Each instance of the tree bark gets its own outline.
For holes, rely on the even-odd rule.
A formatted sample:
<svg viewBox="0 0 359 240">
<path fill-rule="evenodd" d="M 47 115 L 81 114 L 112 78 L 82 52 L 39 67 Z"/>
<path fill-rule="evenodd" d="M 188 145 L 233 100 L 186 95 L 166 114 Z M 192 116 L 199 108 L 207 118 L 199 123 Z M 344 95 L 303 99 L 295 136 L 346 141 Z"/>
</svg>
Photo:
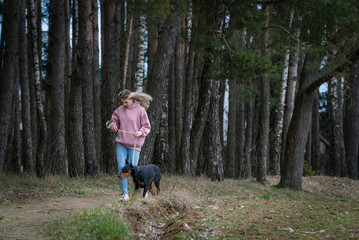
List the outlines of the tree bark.
<svg viewBox="0 0 359 240">
<path fill-rule="evenodd" d="M 98 14 L 98 0 L 92 0 L 92 5 L 93 19 L 92 23 L 93 35 L 93 55 L 92 66 L 93 88 L 93 102 L 94 114 L 95 134 L 96 156 L 98 162 L 99 170 L 100 172 L 102 166 L 101 153 L 101 106 L 100 85 L 100 81 L 99 58 L 99 37 Z"/>
<path fill-rule="evenodd" d="M 330 131 L 331 135 L 330 142 L 331 146 L 329 152 L 330 150 L 330 170 L 329 175 L 340 176 L 346 175 L 346 165 L 342 165 L 345 161 L 344 137 L 343 132 L 342 116 L 342 111 L 341 102 L 342 100 L 340 96 L 341 88 L 341 82 L 337 77 L 333 77 L 328 83 L 328 100 L 329 116 L 331 129 Z"/>
<path fill-rule="evenodd" d="M 311 130 L 312 134 L 311 149 L 311 165 L 314 171 L 316 171 L 316 174 L 324 174 L 324 163 L 322 163 L 322 160 L 320 152 L 320 134 L 319 113 L 319 90 L 314 92 L 314 97 L 312 111 Z"/>
<path fill-rule="evenodd" d="M 288 75 L 290 52 L 290 50 L 287 46 L 283 59 L 283 66 L 281 78 L 277 108 L 275 114 L 275 119 L 274 140 L 274 144 L 273 151 L 272 155 L 273 157 L 270 163 L 270 170 L 271 174 L 276 175 L 280 175 L 280 152 L 282 136 L 283 128 L 283 118 L 284 114 L 285 98 L 287 89 Z M 289 27 L 291 27 L 291 23 L 293 20 L 293 10 L 289 20 Z M 288 44 L 289 46 L 289 38 L 287 38 Z"/>
<path fill-rule="evenodd" d="M 51 120 L 51 138 L 50 142 L 51 152 L 51 173 L 64 175 L 66 174 L 65 153 L 65 107 L 64 103 L 65 79 L 65 33 L 65 0 L 53 0 L 53 32 L 57 34 L 53 34 L 52 69 L 52 86 L 51 95 L 52 99 Z"/>
<path fill-rule="evenodd" d="M 244 169 L 243 174 L 241 177 L 245 179 L 248 178 L 252 178 L 251 158 L 252 154 L 252 149 L 253 131 L 254 111 L 254 102 L 252 99 L 252 94 L 250 94 L 249 97 L 249 101 L 246 105 L 246 126 L 245 133 L 244 154 L 244 161 L 243 159 L 244 165 Z M 249 87 L 253 86 L 252 85 L 252 80 L 249 80 Z"/>
<path fill-rule="evenodd" d="M 104 8 L 104 42 L 102 72 L 101 97 L 101 119 L 102 117 L 101 126 L 102 130 L 101 133 L 102 137 L 101 141 L 101 156 L 104 165 L 103 167 L 104 171 L 113 174 L 118 172 L 115 147 L 114 134 L 109 131 L 106 127 L 106 123 L 111 117 L 113 112 L 116 108 L 117 96 L 116 92 L 117 90 L 116 68 L 117 68 L 115 60 L 116 58 L 116 52 L 112 51 L 115 49 L 115 38 L 114 34 L 115 30 L 115 2 L 105 1 Z"/>
<path fill-rule="evenodd" d="M 170 61 L 171 61 L 169 70 L 169 74 L 168 90 L 166 95 L 168 102 L 167 108 L 168 122 L 168 171 L 171 173 L 175 173 L 177 165 L 179 165 L 178 161 L 176 161 L 177 157 L 176 154 L 176 150 L 175 117 L 175 85 L 174 56 L 173 56 Z"/>
<path fill-rule="evenodd" d="M 219 90 L 220 80 L 213 80 L 212 89 L 212 93 L 211 102 L 209 110 L 209 116 L 208 120 L 209 128 L 208 127 L 209 135 L 209 143 L 208 150 L 209 162 L 211 167 L 211 171 L 210 173 L 212 181 L 216 181 L 220 182 L 224 180 L 224 174 L 222 154 L 222 145 L 220 139 L 220 129 L 219 106 L 219 101 L 220 97 Z"/>
<path fill-rule="evenodd" d="M 344 129 L 345 143 L 347 164 L 348 172 L 348 176 L 352 179 L 359 179 L 359 123 L 358 119 L 359 111 L 359 61 L 356 61 L 351 65 L 349 78 L 348 78 L 346 83 L 345 100 L 345 106 Z"/>
<path fill-rule="evenodd" d="M 136 91 L 142 92 L 143 90 L 144 73 L 145 53 L 145 48 L 146 28 L 146 19 L 144 15 L 140 15 L 140 20 L 138 34 L 138 42 L 137 57 L 137 61 L 135 78 L 136 86 Z"/>
<path fill-rule="evenodd" d="M 270 93 L 269 76 L 267 72 L 261 76 L 260 81 L 260 94 L 261 98 L 260 111 L 260 120 L 259 135 L 258 168 L 257 181 L 261 182 L 262 184 L 266 184 L 267 180 L 266 179 L 267 164 L 268 160 L 269 136 L 269 123 L 270 111 L 269 107 L 270 99 Z M 267 27 L 269 24 L 269 5 L 263 5 L 263 11 L 266 19 L 265 24 L 265 29 L 263 35 L 263 55 L 270 59 L 269 42 L 269 30 Z"/>
<path fill-rule="evenodd" d="M 193 90 L 194 72 L 194 65 L 196 53 L 195 51 L 196 45 L 196 40 L 194 31 L 197 31 L 198 23 L 197 19 L 199 12 L 199 0 L 193 1 L 192 26 L 191 37 L 189 45 L 189 49 L 187 65 L 185 79 L 184 104 L 184 113 L 182 133 L 180 152 L 180 156 L 179 161 L 185 166 L 190 165 L 190 151 L 188 151 L 190 148 L 190 136 L 192 125 L 193 118 L 192 107 Z"/>
<path fill-rule="evenodd" d="M 286 142 L 287 134 L 289 126 L 292 116 L 294 108 L 294 104 L 296 92 L 296 88 L 298 77 L 299 52 L 299 44 L 297 41 L 291 49 L 289 62 L 287 86 L 285 99 L 284 110 L 283 121 L 282 136 L 281 143 L 280 158 L 280 162 L 284 161 L 283 158 L 284 158 Z M 302 16 L 298 16 L 293 20 L 296 20 L 294 24 L 296 25 L 294 32 L 294 37 L 298 39 L 300 35 L 301 29 L 300 24 L 302 20 Z"/>
<path fill-rule="evenodd" d="M 196 175 L 198 163 L 198 151 L 208 116 L 210 106 L 212 91 L 212 84 L 213 80 L 207 76 L 211 73 L 211 60 L 206 58 L 206 62 L 203 68 L 199 90 L 198 106 L 197 109 L 196 116 L 194 120 L 192 129 L 190 134 L 190 162 L 184 162 L 182 167 L 183 171 L 183 174 L 189 176 L 189 175 L 194 176 Z"/>
<path fill-rule="evenodd" d="M 8 138 L 8 143 L 6 151 L 6 157 L 4 165 L 4 171 L 8 173 L 20 173 L 22 165 L 21 162 L 20 129 L 20 123 L 19 94 L 17 86 L 15 91 L 13 91 L 12 102 L 12 113 L 11 111 L 12 120 L 10 126 L 10 132 Z M 14 80 L 14 87 L 19 85 L 19 78 L 18 71 Z"/>
<path fill-rule="evenodd" d="M 83 120 L 82 97 L 82 78 L 75 72 L 78 70 L 74 70 L 72 74 L 71 85 L 71 90 L 69 106 L 69 119 L 70 119 L 68 127 L 68 170 L 70 177 L 84 176 L 85 172 L 85 164 L 83 132 Z"/>
<path fill-rule="evenodd" d="M 44 177 L 44 154 L 46 149 L 47 129 L 47 125 L 45 119 L 42 100 L 41 90 L 40 71 L 38 50 L 37 41 L 37 30 L 35 14 L 34 2 L 33 0 L 29 0 L 29 7 L 28 11 L 30 12 L 30 22 L 32 33 L 31 31 L 32 38 L 33 48 L 32 46 L 33 52 L 34 63 L 35 85 L 36 97 L 37 113 L 39 124 L 39 139 L 37 148 L 36 167 L 36 172 L 38 177 Z"/>
<path fill-rule="evenodd" d="M 147 89 L 147 85 L 149 85 L 152 78 L 151 75 L 153 71 L 153 66 L 155 57 L 158 50 L 159 44 L 159 31 L 158 26 L 159 24 L 152 19 L 150 18 L 147 23 L 148 29 L 148 39 L 147 58 L 148 70 L 147 79 L 147 83 L 144 87 L 144 91 L 148 90 Z"/>
<path fill-rule="evenodd" d="M 184 34 L 185 26 L 185 19 L 186 18 L 182 17 L 181 22 L 181 29 L 177 37 L 174 55 L 174 59 L 175 81 L 175 128 L 176 142 L 175 146 L 176 150 L 176 157 L 179 154 L 182 135 L 183 121 L 183 94 L 185 71 L 185 45 L 184 40 L 182 36 Z"/>
<path fill-rule="evenodd" d="M 179 25 L 181 17 L 180 10 L 185 2 L 184 0 L 180 0 L 175 4 L 173 9 L 165 21 L 165 25 L 162 33 L 158 51 L 156 55 L 156 59 L 154 61 L 153 71 L 151 75 L 151 79 L 148 86 L 148 93 L 152 96 L 154 96 L 154 98 L 149 109 L 149 119 L 151 123 L 152 129 L 150 133 L 146 138 L 146 141 L 142 149 L 141 155 L 139 160 L 145 164 L 147 164 L 152 161 L 153 152 L 153 148 L 158 128 L 156 125 L 158 125 L 162 110 L 163 93 L 166 85 L 168 81 L 167 74 L 168 76 L 170 62 L 168 61 L 174 53 L 174 48 L 177 35 L 179 31 Z"/>
<path fill-rule="evenodd" d="M 132 10 L 128 10 L 130 11 L 127 16 L 127 20 L 128 24 L 126 34 L 126 42 L 125 46 L 124 59 L 122 79 L 122 87 L 124 87 L 126 86 L 127 74 L 127 70 L 129 63 L 129 59 L 130 45 L 132 36 L 133 20 L 133 15 Z M 118 86 L 119 89 L 121 89 L 121 86 Z M 130 7 L 127 8 L 130 9 Z"/>
<path fill-rule="evenodd" d="M 93 77 L 93 70 L 92 66 L 93 54 L 93 31 L 92 16 L 98 12 L 92 12 L 92 2 L 85 0 L 80 0 L 79 5 L 79 30 L 78 55 L 78 62 L 79 74 L 82 78 L 81 82 L 83 83 L 82 93 L 83 115 L 83 133 L 85 160 L 85 175 L 93 175 L 97 173 L 98 169 L 96 154 L 96 140 L 94 120 Z"/>
<path fill-rule="evenodd" d="M 225 167 L 226 169 L 227 177 L 233 178 L 235 175 L 235 171 L 237 170 L 235 162 L 236 160 L 236 149 L 237 143 L 236 132 L 237 121 L 236 121 L 238 101 L 237 95 L 238 96 L 237 84 L 235 79 L 229 79 L 229 98 L 228 105 L 229 103 L 228 117 L 228 121 L 227 144 L 227 163 Z"/>
<path fill-rule="evenodd" d="M 32 176 L 35 172 L 33 154 L 33 147 L 31 127 L 31 112 L 29 83 L 28 72 L 28 59 L 27 55 L 28 51 L 28 47 L 26 33 L 26 20 L 25 16 L 26 2 L 27 1 L 23 0 L 20 3 L 20 14 L 19 37 L 19 74 L 21 89 L 21 97 L 22 127 L 22 137 L 23 167 L 23 171 Z"/>
<path fill-rule="evenodd" d="M 12 101 L 12 97 L 14 89 L 14 82 L 16 75 L 17 67 L 13 67 L 18 65 L 18 30 L 20 13 L 19 10 L 19 4 L 18 0 L 10 1 L 8 7 L 9 11 L 7 15 L 6 22 L 6 29 L 9 29 L 5 35 L 5 42 L 4 59 L 3 66 L 1 71 L 0 104 L 0 169 L 0 173 L 1 173 L 3 165 L 5 158 L 6 151 L 6 147 L 8 143 L 8 137 L 11 118 Z"/>
</svg>

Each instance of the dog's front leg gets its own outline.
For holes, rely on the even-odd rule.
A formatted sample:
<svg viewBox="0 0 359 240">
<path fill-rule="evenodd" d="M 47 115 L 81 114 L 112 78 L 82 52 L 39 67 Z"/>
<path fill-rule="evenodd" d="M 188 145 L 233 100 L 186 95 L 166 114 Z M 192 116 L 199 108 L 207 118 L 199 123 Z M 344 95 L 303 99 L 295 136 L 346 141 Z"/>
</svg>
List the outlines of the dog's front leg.
<svg viewBox="0 0 359 240">
<path fill-rule="evenodd" d="M 140 186 L 137 182 L 135 185 L 134 194 L 133 192 L 133 196 L 134 198 L 137 194 L 138 190 Z"/>
<path fill-rule="evenodd" d="M 145 183 L 143 193 L 143 197 L 146 198 L 146 194 L 148 190 L 148 185 L 146 184 Z"/>
</svg>

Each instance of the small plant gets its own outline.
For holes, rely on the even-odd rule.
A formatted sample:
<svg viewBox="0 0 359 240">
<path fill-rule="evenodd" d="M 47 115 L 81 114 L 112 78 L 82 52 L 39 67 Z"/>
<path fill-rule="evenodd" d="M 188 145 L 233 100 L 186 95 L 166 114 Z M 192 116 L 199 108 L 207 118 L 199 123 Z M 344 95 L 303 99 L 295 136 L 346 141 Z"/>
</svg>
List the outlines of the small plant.
<svg viewBox="0 0 359 240">
<path fill-rule="evenodd" d="M 72 217 L 61 220 L 56 221 L 51 227 L 52 239 L 120 239 L 132 239 L 129 235 L 129 231 L 126 226 L 120 217 L 114 213 L 109 209 L 102 207 L 96 208 L 85 210 L 77 214 Z"/>
<path fill-rule="evenodd" d="M 74 193 L 80 195 L 85 195 L 86 193 L 86 191 L 79 189 L 77 190 L 75 190 Z"/>
<path fill-rule="evenodd" d="M 307 160 L 304 160 L 303 171 L 303 175 L 306 176 L 311 177 L 309 176 L 314 176 L 316 174 L 315 171 L 313 171 Z"/>
<path fill-rule="evenodd" d="M 261 199 L 270 200 L 271 198 L 271 194 L 269 193 L 264 193 L 266 194 L 262 194 L 260 197 Z"/>
</svg>

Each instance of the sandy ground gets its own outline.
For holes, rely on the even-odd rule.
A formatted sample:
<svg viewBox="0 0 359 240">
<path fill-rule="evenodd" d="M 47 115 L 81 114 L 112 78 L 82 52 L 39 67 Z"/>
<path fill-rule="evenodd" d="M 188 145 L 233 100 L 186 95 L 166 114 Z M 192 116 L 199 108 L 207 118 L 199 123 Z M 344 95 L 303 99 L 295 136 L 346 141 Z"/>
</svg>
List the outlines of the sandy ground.
<svg viewBox="0 0 359 240">
<path fill-rule="evenodd" d="M 67 217 L 81 210 L 100 206 L 115 200 L 119 196 L 115 193 L 109 193 L 92 197 L 74 197 L 70 196 L 58 197 L 53 197 L 42 199 L 33 199 L 20 203 L 0 204 L 0 215 L 2 219 L 0 226 L 0 239 L 44 239 L 48 239 L 44 232 L 48 225 L 55 220 Z"/>
</svg>

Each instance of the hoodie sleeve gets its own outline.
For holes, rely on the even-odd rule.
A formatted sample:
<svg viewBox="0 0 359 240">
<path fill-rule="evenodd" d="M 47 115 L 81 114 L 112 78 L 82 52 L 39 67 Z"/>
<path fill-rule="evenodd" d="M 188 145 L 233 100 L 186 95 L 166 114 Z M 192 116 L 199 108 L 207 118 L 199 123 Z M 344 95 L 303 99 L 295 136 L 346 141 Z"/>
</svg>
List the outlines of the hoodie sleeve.
<svg viewBox="0 0 359 240">
<path fill-rule="evenodd" d="M 144 134 L 141 136 L 145 137 L 150 133 L 151 129 L 151 127 L 146 110 L 143 109 L 143 111 L 141 111 L 141 117 L 140 122 L 141 120 L 141 126 L 140 131 Z"/>
<path fill-rule="evenodd" d="M 113 125 L 117 126 L 118 130 L 120 127 L 119 118 L 117 108 L 112 115 L 109 126 L 110 129 L 112 126 Z"/>
</svg>

